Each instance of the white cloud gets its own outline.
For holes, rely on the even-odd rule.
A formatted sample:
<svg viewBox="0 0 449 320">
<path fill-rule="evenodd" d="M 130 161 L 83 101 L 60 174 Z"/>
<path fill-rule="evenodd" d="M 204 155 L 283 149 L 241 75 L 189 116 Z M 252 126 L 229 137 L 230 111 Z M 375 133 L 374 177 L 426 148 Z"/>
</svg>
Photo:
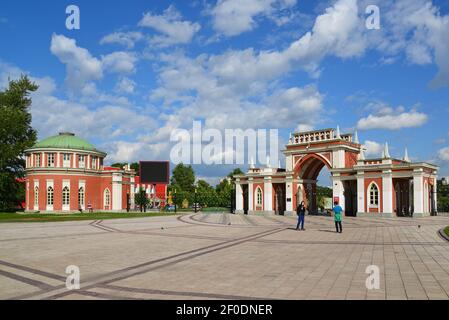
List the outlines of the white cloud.
<svg viewBox="0 0 449 320">
<path fill-rule="evenodd" d="M 53 34 L 51 44 L 50 50 L 60 61 L 66 65 L 66 83 L 71 93 L 81 93 L 87 96 L 92 96 L 97 94 L 94 81 L 102 79 L 105 72 L 112 73 L 126 74 L 135 72 L 135 67 L 138 59 L 135 53 L 120 51 L 115 52 L 102 56 L 101 60 L 91 55 L 87 49 L 77 46 L 76 41 L 61 35 Z"/>
<path fill-rule="evenodd" d="M 135 81 L 132 80 L 126 77 L 122 77 L 117 83 L 115 87 L 115 90 L 121 93 L 130 94 L 134 93 L 134 92 L 136 85 Z"/>
<path fill-rule="evenodd" d="M 363 147 L 365 150 L 365 155 L 369 157 L 380 157 L 384 147 L 383 145 L 374 141 L 366 140 L 364 144 L 363 143 Z"/>
<path fill-rule="evenodd" d="M 440 149 L 438 152 L 438 156 L 439 160 L 446 162 L 449 162 L 449 147 L 447 147 Z"/>
<path fill-rule="evenodd" d="M 62 35 L 53 34 L 52 37 L 50 50 L 61 62 L 65 64 L 67 69 L 66 82 L 69 88 L 74 91 L 80 91 L 89 81 L 102 79 L 103 73 L 101 61 L 90 54 L 88 50 L 77 46 L 76 41 L 73 39 L 68 38 Z"/>
<path fill-rule="evenodd" d="M 133 73 L 135 70 L 135 65 L 138 59 L 134 53 L 119 51 L 107 55 L 102 57 L 102 62 L 104 70 L 109 72 L 116 73 Z"/>
<path fill-rule="evenodd" d="M 286 24 L 291 18 L 291 14 L 285 14 L 286 9 L 293 7 L 296 3 L 296 0 L 218 0 L 215 6 L 211 9 L 210 13 L 213 19 L 213 26 L 216 31 L 227 36 L 235 36 L 245 32 L 253 30 L 257 25 L 256 18 L 264 16 L 270 18 L 278 25 Z"/>
<path fill-rule="evenodd" d="M 150 40 L 150 44 L 157 46 L 164 47 L 177 44 L 189 44 L 194 36 L 201 28 L 199 23 L 183 20 L 181 15 L 172 4 L 164 11 L 162 15 L 155 15 L 151 13 L 145 13 L 138 25 L 141 27 L 146 27 L 154 29 L 162 35 L 154 35 Z"/>
<path fill-rule="evenodd" d="M 144 38 L 143 34 L 140 32 L 115 32 L 105 36 L 100 40 L 100 44 L 117 44 L 125 46 L 129 49 L 135 48 L 134 47 L 136 43 L 137 42 L 143 40 Z"/>
<path fill-rule="evenodd" d="M 382 9 L 382 26 L 380 31 L 375 33 L 371 33 L 370 42 L 370 47 L 379 51 L 385 56 L 395 57 L 403 51 L 408 62 L 414 64 L 423 65 L 433 63 L 437 64 L 438 72 L 434 79 L 430 83 L 433 88 L 439 88 L 449 83 L 449 44 L 449 15 L 442 15 L 439 10 L 431 1 L 425 0 L 398 0 L 394 1 L 386 0 L 363 0 L 360 4 L 361 7 L 370 4 L 378 4 Z"/>
<path fill-rule="evenodd" d="M 379 129 L 394 130 L 398 130 L 404 128 L 419 127 L 425 124 L 428 120 L 428 116 L 424 113 L 419 112 L 415 110 L 405 111 L 405 108 L 401 106 L 395 109 L 387 106 L 382 106 L 375 114 L 371 114 L 366 117 L 359 120 L 357 124 L 357 128 L 361 130 Z"/>
</svg>

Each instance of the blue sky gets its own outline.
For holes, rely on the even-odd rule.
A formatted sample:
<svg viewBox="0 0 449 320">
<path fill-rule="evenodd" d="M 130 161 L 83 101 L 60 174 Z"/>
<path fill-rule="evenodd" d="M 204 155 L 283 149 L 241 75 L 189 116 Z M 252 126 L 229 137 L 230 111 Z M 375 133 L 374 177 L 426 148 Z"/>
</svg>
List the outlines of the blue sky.
<svg viewBox="0 0 449 320">
<path fill-rule="evenodd" d="M 291 131 L 341 126 L 342 131 L 352 132 L 355 128 L 370 157 L 378 156 L 384 143 L 388 140 L 393 157 L 402 157 L 406 146 L 413 161 L 432 161 L 441 167 L 441 175 L 449 175 L 449 5 L 447 1 L 403 0 L 349 0 L 327 1 L 278 0 L 176 1 L 17 1 L 3 0 L 0 5 L 0 85 L 4 87 L 8 79 L 26 73 L 40 85 L 40 89 L 33 97 L 33 124 L 41 138 L 63 131 L 71 131 L 91 141 L 108 153 L 107 162 L 168 159 L 172 145 L 169 140 L 171 132 L 178 128 L 191 129 L 193 120 L 202 120 L 205 127 L 223 130 L 229 128 L 276 128 L 280 130 L 282 147 Z M 200 165 L 195 168 L 199 176 L 215 183 L 233 167 Z M 65 8 L 73 3 L 80 8 L 81 30 L 68 30 L 65 25 L 66 17 Z M 380 8 L 381 30 L 367 30 L 365 8 L 372 3 Z"/>
</svg>

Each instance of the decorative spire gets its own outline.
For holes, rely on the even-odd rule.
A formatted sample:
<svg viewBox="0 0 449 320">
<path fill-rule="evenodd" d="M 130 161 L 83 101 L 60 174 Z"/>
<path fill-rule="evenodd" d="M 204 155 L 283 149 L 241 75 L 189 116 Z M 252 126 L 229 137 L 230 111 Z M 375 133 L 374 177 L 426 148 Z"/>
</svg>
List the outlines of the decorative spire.
<svg viewBox="0 0 449 320">
<path fill-rule="evenodd" d="M 281 166 L 281 160 L 278 160 L 278 167 L 280 170 Z"/>
<path fill-rule="evenodd" d="M 255 168 L 254 159 L 255 158 L 251 157 L 250 162 L 250 168 L 253 169 Z"/>
<path fill-rule="evenodd" d="M 292 143 L 293 142 L 292 135 L 292 134 L 290 131 L 289 142 Z"/>
<path fill-rule="evenodd" d="M 354 133 L 354 143 L 359 144 L 359 141 L 357 129 Z"/>
<path fill-rule="evenodd" d="M 388 142 L 386 142 L 384 148 L 383 154 L 383 158 L 388 159 L 390 158 L 390 156 Z"/>
<path fill-rule="evenodd" d="M 411 162 L 411 161 L 408 154 L 408 150 L 409 149 L 405 148 L 405 152 L 403 160 L 406 162 Z"/>
<path fill-rule="evenodd" d="M 341 139 L 340 128 L 337 124 L 335 139 L 336 138 L 337 139 Z"/>
<path fill-rule="evenodd" d="M 266 162 L 266 166 L 267 168 L 271 168 L 270 157 L 271 156 L 267 155 Z"/>
</svg>

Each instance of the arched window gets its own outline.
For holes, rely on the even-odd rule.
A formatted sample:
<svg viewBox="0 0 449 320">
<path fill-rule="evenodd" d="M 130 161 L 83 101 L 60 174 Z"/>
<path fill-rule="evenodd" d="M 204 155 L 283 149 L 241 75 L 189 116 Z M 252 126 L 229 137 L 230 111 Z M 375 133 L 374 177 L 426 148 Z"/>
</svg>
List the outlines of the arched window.
<svg viewBox="0 0 449 320">
<path fill-rule="evenodd" d="M 104 207 L 108 207 L 109 209 L 110 203 L 110 193 L 109 189 L 105 189 L 104 194 Z"/>
<path fill-rule="evenodd" d="M 51 186 L 47 188 L 47 205 L 48 205 L 52 206 L 54 202 L 54 191 L 52 187 Z"/>
<path fill-rule="evenodd" d="M 39 187 L 36 186 L 34 192 L 34 205 L 37 206 L 38 206 L 39 202 Z"/>
<path fill-rule="evenodd" d="M 379 190 L 378 186 L 374 183 L 372 183 L 369 188 L 369 202 L 370 206 L 378 206 L 379 204 Z"/>
<path fill-rule="evenodd" d="M 263 200 L 262 192 L 261 188 L 258 187 L 256 193 L 256 203 L 259 207 L 260 206 L 262 205 L 262 198 Z"/>
<path fill-rule="evenodd" d="M 85 201 L 85 195 L 84 188 L 82 187 L 80 187 L 78 191 L 78 204 L 80 208 L 84 207 Z"/>
<path fill-rule="evenodd" d="M 69 205 L 70 203 L 70 193 L 69 186 L 68 188 L 67 186 L 63 188 L 62 195 L 62 205 Z"/>
</svg>

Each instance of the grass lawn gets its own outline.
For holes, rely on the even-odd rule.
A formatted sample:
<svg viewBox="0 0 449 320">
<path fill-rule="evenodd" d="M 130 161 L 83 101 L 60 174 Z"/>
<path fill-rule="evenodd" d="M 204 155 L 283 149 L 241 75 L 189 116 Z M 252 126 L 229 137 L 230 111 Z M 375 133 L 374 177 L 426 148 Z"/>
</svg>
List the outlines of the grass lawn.
<svg viewBox="0 0 449 320">
<path fill-rule="evenodd" d="M 449 226 L 447 226 L 444 230 L 445 233 L 448 237 L 449 235 Z"/>
<path fill-rule="evenodd" d="M 136 213 L 125 213 L 97 212 L 92 213 L 87 213 L 79 214 L 81 213 L 71 214 L 29 214 L 7 213 L 0 213 L 0 223 L 11 222 L 49 222 L 70 221 L 93 220 L 105 220 L 109 219 L 130 218 L 152 217 L 159 216 L 165 216 L 176 215 L 171 212 L 158 212 Z"/>
</svg>

